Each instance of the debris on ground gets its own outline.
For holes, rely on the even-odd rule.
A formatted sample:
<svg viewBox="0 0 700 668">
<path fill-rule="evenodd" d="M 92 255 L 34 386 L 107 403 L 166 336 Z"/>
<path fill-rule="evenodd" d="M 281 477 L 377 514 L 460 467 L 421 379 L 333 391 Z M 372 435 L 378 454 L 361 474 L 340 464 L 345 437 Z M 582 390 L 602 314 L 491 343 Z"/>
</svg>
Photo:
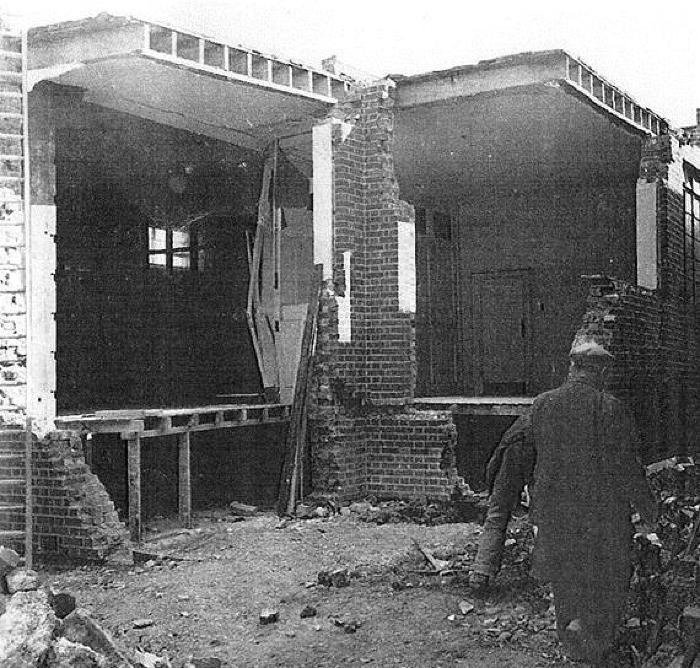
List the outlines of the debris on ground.
<svg viewBox="0 0 700 668">
<path fill-rule="evenodd" d="M 250 505 L 235 501 L 229 502 L 229 508 L 233 516 L 248 517 L 255 515 L 258 511 L 258 506 Z"/>
<path fill-rule="evenodd" d="M 340 568 L 332 571 L 320 571 L 318 574 L 318 584 L 328 587 L 347 587 L 350 583 L 350 575 L 347 568 Z"/>
<path fill-rule="evenodd" d="M 300 611 L 300 618 L 304 619 L 314 617 L 317 615 L 317 609 L 313 606 L 307 605 Z"/>
<path fill-rule="evenodd" d="M 279 613 L 276 609 L 270 608 L 266 608 L 261 611 L 259 615 L 259 620 L 261 625 L 266 625 L 278 622 L 279 620 Z"/>
</svg>

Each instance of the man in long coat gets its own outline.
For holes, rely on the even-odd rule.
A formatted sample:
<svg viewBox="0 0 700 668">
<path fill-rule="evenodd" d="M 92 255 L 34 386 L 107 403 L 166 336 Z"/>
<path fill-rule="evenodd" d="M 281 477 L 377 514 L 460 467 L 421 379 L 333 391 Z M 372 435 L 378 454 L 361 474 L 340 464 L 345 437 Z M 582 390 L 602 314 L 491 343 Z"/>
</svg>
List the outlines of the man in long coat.
<svg viewBox="0 0 700 668">
<path fill-rule="evenodd" d="M 656 521 L 656 507 L 640 463 L 636 458 L 637 436 L 633 418 L 621 401 L 603 391 L 605 372 L 613 357 L 600 343 L 590 337 L 578 336 L 572 346 L 569 376 L 563 385 L 535 398 L 529 419 L 521 419 L 513 426 L 510 438 L 533 447 L 536 459 L 533 494 L 533 521 L 537 528 L 534 575 L 552 582 L 558 634 L 566 652 L 571 658 L 597 663 L 610 648 L 628 595 L 631 570 L 631 505 L 639 512 L 643 520 L 650 524 Z"/>
</svg>

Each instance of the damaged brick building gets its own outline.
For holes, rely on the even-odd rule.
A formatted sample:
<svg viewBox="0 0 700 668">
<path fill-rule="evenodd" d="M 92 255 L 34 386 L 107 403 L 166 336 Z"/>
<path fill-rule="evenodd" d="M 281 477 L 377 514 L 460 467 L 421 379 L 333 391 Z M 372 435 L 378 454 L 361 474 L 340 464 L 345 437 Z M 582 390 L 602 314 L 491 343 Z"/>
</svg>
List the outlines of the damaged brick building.
<svg viewBox="0 0 700 668">
<path fill-rule="evenodd" d="M 571 340 L 580 327 L 601 331 L 617 354 L 612 389 L 632 402 L 642 428 L 647 457 L 697 450 L 699 403 L 700 163 L 697 128 L 676 130 L 581 61 L 562 51 L 528 53 L 422 75 L 361 82 L 330 61 L 321 70 L 153 23 L 105 15 L 30 30 L 26 42 L 4 35 L 2 98 L 2 386 L 3 419 L 9 427 L 32 417 L 37 440 L 34 472 L 39 549 L 98 556 L 124 536 L 115 505 L 138 541 L 143 513 L 154 512 L 162 495 L 187 524 L 194 504 L 237 499 L 268 503 L 276 494 L 287 422 L 294 419 L 295 379 L 308 358 L 304 489 L 345 499 L 367 495 L 448 499 L 460 475 L 477 485 L 489 445 L 535 394 L 562 382 Z M 8 540 L 23 527 L 19 457 L 11 444 L 22 440 L 21 429 L 4 430 L 2 519 Z M 56 497 L 69 477 L 74 490 L 62 500 Z M 85 542 L 69 543 L 80 529 Z"/>
</svg>

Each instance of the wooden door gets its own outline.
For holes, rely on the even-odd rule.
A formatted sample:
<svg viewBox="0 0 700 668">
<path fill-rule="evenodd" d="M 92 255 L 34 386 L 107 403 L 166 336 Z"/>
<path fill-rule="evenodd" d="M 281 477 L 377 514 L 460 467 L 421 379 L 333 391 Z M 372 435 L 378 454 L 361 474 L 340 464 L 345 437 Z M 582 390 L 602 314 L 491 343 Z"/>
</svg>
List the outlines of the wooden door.
<svg viewBox="0 0 700 668">
<path fill-rule="evenodd" d="M 474 296 L 474 341 L 476 350 L 477 394 L 484 396 L 516 396 L 526 394 L 528 390 L 529 372 L 529 318 L 528 275 L 527 271 L 500 271 L 473 274 Z"/>
</svg>

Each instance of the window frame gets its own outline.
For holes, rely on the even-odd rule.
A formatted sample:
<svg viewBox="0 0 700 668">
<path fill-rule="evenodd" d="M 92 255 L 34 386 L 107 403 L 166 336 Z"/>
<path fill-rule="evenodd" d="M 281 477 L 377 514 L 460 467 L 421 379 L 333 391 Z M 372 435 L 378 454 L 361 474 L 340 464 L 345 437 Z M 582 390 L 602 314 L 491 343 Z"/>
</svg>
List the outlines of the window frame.
<svg viewBox="0 0 700 668">
<path fill-rule="evenodd" d="M 683 273 L 684 287 L 683 292 L 686 299 L 696 305 L 700 299 L 700 247 L 700 170 L 686 163 L 684 171 L 683 202 Z"/>
<path fill-rule="evenodd" d="M 153 225 L 148 225 L 148 239 L 147 262 L 148 268 L 167 272 L 168 274 L 183 273 L 190 271 L 197 272 L 200 264 L 198 239 L 194 229 L 170 228 Z M 152 230 L 161 230 L 165 232 L 165 246 L 161 248 L 151 249 Z M 185 232 L 188 236 L 188 245 L 174 245 L 174 232 Z M 179 265 L 175 262 L 176 256 L 187 253 L 187 266 Z M 150 260 L 154 256 L 164 256 L 165 263 L 155 263 Z"/>
</svg>

